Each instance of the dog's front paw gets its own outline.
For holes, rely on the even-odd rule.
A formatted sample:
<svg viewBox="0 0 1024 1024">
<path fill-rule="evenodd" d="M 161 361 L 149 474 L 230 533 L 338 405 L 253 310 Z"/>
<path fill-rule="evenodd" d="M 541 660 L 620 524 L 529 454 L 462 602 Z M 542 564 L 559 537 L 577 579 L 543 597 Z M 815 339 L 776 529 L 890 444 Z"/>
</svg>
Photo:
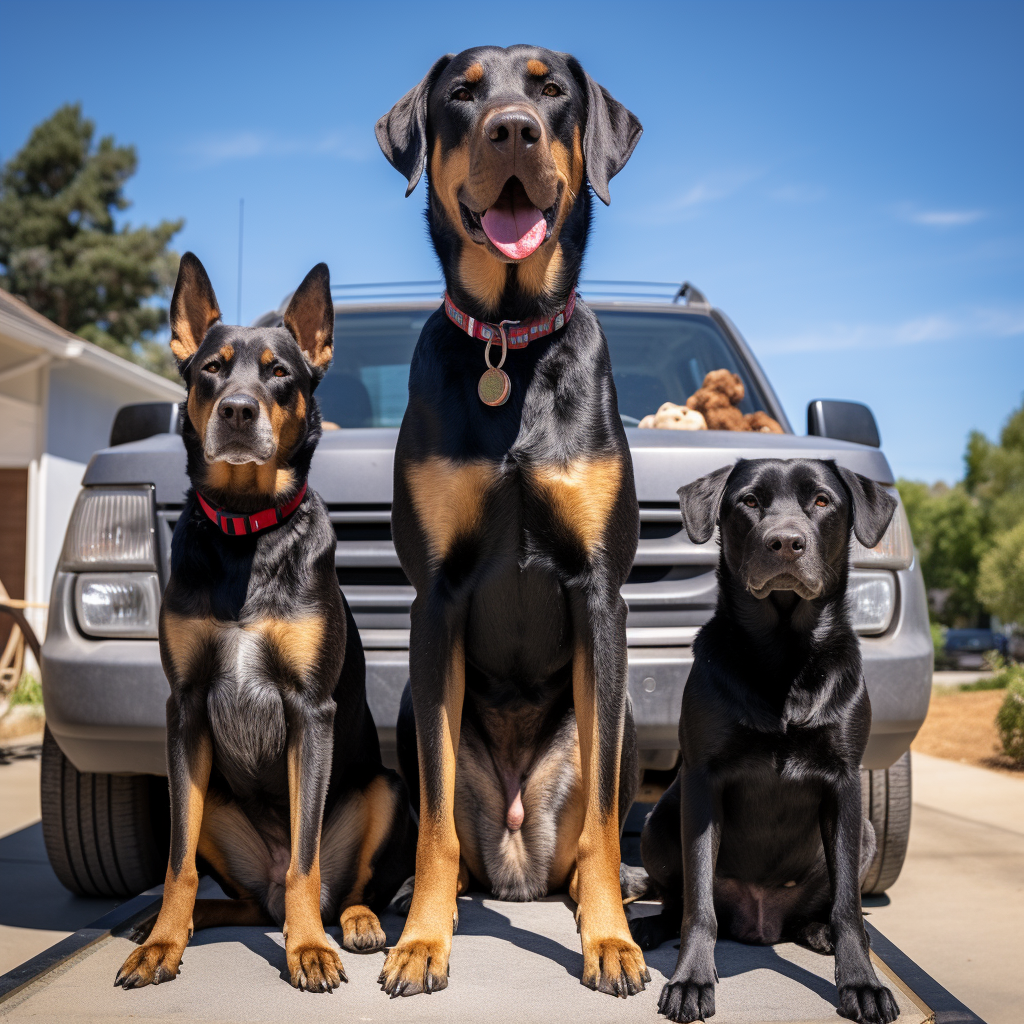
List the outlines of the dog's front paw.
<svg viewBox="0 0 1024 1024">
<path fill-rule="evenodd" d="M 891 992 L 883 986 L 876 984 L 865 984 L 861 985 L 840 985 L 839 990 L 839 1013 L 848 1019 L 866 1024 L 891 1024 L 899 1015 L 899 1008 Z"/>
<path fill-rule="evenodd" d="M 796 941 L 808 948 L 823 955 L 834 955 L 834 949 L 830 924 L 822 922 L 811 922 L 803 927 L 796 937 Z"/>
<path fill-rule="evenodd" d="M 179 972 L 184 945 L 164 942 L 150 942 L 134 950 L 128 957 L 117 974 L 114 984 L 125 989 L 137 988 L 152 984 L 156 985 L 173 980 Z"/>
<path fill-rule="evenodd" d="M 449 971 L 448 952 L 441 940 L 429 941 L 413 940 L 400 943 L 389 951 L 378 980 L 383 990 L 391 997 L 408 996 L 423 992 L 429 994 L 447 987 Z"/>
<path fill-rule="evenodd" d="M 642 953 L 638 945 L 630 939 L 613 938 L 587 941 L 583 943 L 584 965 L 581 983 L 592 989 L 623 998 L 644 990 L 650 978 Z"/>
<path fill-rule="evenodd" d="M 342 945 L 347 950 L 359 953 L 370 953 L 383 949 L 386 944 L 386 936 L 377 916 L 367 906 L 352 906 L 343 911 L 340 917 L 340 924 L 342 931 Z"/>
<path fill-rule="evenodd" d="M 326 941 L 320 942 L 314 941 L 286 947 L 286 955 L 291 983 L 295 988 L 311 992 L 329 992 L 348 980 L 338 953 Z"/>
<path fill-rule="evenodd" d="M 680 1024 L 697 1021 L 703 1021 L 715 1014 L 715 983 L 699 983 L 691 979 L 680 981 L 670 981 L 663 987 L 659 1000 L 658 1011 L 669 1019 Z"/>
<path fill-rule="evenodd" d="M 151 934 L 157 919 L 156 913 L 140 921 L 132 928 L 127 937 L 133 942 L 138 945 L 144 944 Z"/>
</svg>

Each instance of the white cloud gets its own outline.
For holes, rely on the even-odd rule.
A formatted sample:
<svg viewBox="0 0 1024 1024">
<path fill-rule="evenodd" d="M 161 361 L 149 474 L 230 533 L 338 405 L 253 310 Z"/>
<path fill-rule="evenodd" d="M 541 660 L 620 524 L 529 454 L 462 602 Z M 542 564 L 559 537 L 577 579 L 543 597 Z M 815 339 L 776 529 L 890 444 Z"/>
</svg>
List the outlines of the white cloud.
<svg viewBox="0 0 1024 1024">
<path fill-rule="evenodd" d="M 695 183 L 674 199 L 668 201 L 660 207 L 661 215 L 676 213 L 693 213 L 700 208 L 727 198 L 738 192 L 755 180 L 763 176 L 763 171 L 743 169 L 720 172 L 706 176 Z"/>
<path fill-rule="evenodd" d="M 976 223 L 987 216 L 987 211 L 978 209 L 950 210 L 918 210 L 907 206 L 899 207 L 898 215 L 902 219 L 921 226 L 943 228 L 964 226 Z"/>
<path fill-rule="evenodd" d="M 203 164 L 211 165 L 240 160 L 297 156 L 328 156 L 343 160 L 361 161 L 373 155 L 375 147 L 355 133 L 339 131 L 324 134 L 315 138 L 288 137 L 264 132 L 237 131 L 208 136 L 187 147 Z"/>
<path fill-rule="evenodd" d="M 846 350 L 853 348 L 871 349 L 959 340 L 970 342 L 1024 336 L 1024 307 L 987 307 L 956 313 L 936 313 L 893 324 L 851 324 L 835 323 L 780 337 L 754 340 L 754 349 L 759 353 L 785 353 Z"/>
</svg>

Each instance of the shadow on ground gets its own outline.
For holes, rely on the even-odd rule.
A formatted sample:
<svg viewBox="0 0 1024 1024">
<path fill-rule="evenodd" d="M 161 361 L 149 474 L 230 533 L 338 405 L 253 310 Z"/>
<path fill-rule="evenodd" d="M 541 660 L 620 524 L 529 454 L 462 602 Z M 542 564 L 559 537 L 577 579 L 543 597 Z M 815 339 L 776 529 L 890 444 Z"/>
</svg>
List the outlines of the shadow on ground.
<svg viewBox="0 0 1024 1024">
<path fill-rule="evenodd" d="M 59 881 L 47 859 L 41 826 L 39 822 L 0 839 L 0 925 L 54 931 L 75 931 L 107 913 L 124 901 L 119 899 L 87 899 L 74 896 Z"/>
</svg>

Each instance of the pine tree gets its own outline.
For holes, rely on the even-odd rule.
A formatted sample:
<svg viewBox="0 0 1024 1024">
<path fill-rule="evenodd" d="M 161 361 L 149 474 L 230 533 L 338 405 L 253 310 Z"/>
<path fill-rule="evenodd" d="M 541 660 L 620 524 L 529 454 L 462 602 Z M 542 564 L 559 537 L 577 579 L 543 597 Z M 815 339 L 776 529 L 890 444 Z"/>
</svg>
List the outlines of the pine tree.
<svg viewBox="0 0 1024 1024">
<path fill-rule="evenodd" d="M 26 145 L 6 164 L 0 177 L 0 285 L 64 328 L 119 355 L 177 380 L 167 348 L 153 339 L 156 332 L 168 321 L 166 308 L 154 301 L 168 296 L 176 275 L 178 255 L 167 247 L 185 221 L 163 221 L 155 227 L 117 226 L 114 216 L 131 205 L 122 189 L 137 167 L 135 147 L 116 145 L 112 135 L 93 143 L 94 123 L 82 116 L 81 106 L 65 105 L 34 128 Z"/>
</svg>

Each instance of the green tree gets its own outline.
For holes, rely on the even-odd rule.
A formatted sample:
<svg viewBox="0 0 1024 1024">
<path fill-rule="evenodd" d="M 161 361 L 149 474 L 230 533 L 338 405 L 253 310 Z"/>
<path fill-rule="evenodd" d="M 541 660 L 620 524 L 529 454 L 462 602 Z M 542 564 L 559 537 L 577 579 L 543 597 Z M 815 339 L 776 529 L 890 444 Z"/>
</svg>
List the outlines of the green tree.
<svg viewBox="0 0 1024 1024">
<path fill-rule="evenodd" d="M 115 353 L 177 379 L 167 347 L 154 341 L 154 335 L 167 321 L 166 308 L 157 301 L 167 296 L 176 276 L 178 255 L 167 247 L 185 221 L 163 221 L 155 227 L 116 226 L 115 214 L 131 205 L 122 190 L 138 166 L 134 147 L 116 145 L 112 136 L 104 136 L 94 146 L 94 122 L 83 117 L 80 105 L 66 105 L 34 128 L 25 146 L 6 165 L 0 175 L 0 285 L 64 328 Z"/>
<path fill-rule="evenodd" d="M 1001 619 L 1008 622 L 1024 623 L 1024 520 L 1014 528 L 1003 531 L 996 536 L 993 547 L 983 557 L 979 566 L 978 597 L 989 609 Z"/>
<path fill-rule="evenodd" d="M 922 482 L 900 480 L 897 485 L 907 514 L 928 591 L 944 593 L 944 599 L 933 606 L 933 619 L 947 626 L 965 626 L 975 624 L 982 609 L 977 593 L 979 563 L 990 545 L 990 534 L 985 513 L 979 501 L 970 495 L 961 483 L 951 489 L 941 484 L 930 487 Z"/>
</svg>

